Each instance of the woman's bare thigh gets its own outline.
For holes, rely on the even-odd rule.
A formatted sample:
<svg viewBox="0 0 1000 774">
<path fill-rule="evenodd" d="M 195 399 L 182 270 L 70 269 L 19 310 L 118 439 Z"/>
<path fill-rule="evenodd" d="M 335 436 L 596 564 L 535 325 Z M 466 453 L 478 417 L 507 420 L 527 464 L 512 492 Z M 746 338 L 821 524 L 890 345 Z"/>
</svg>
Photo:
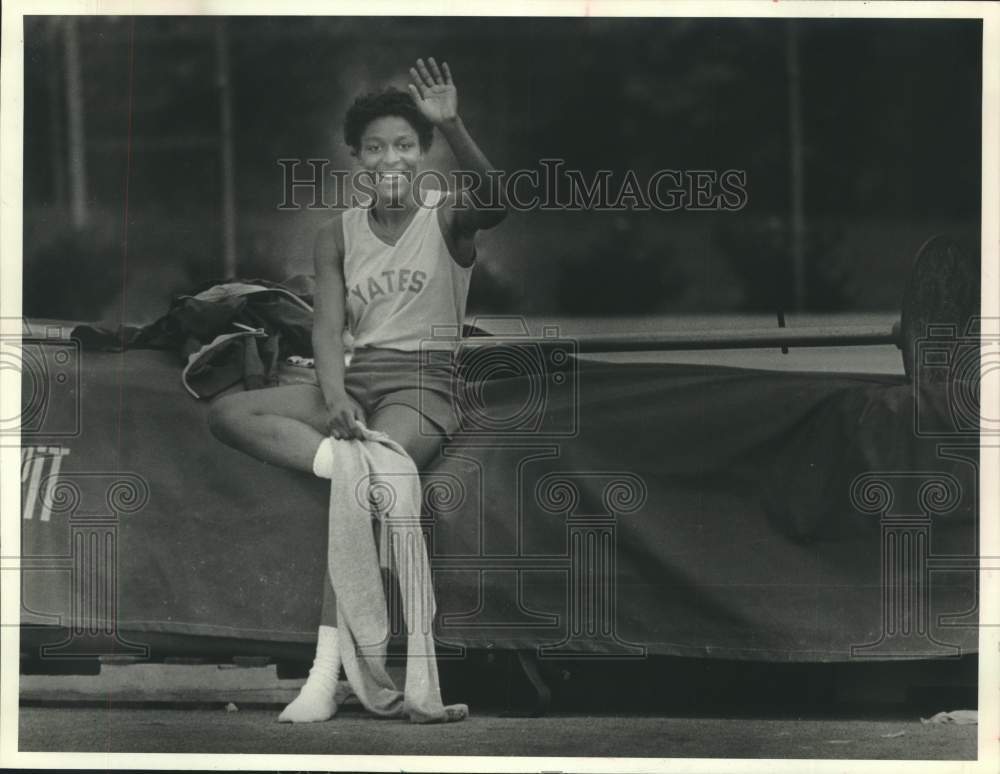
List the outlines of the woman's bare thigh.
<svg viewBox="0 0 1000 774">
<path fill-rule="evenodd" d="M 295 419 L 306 424 L 325 435 L 328 429 L 329 415 L 321 390 L 318 386 L 307 384 L 293 384 L 229 394 L 218 399 L 212 406 L 213 413 L 235 416 L 251 414 L 269 414 Z"/>
<path fill-rule="evenodd" d="M 417 410 L 407 405 L 388 404 L 375 411 L 370 421 L 371 429 L 385 433 L 402 446 L 407 453 L 414 461 L 419 470 L 425 468 L 436 458 L 445 439 L 444 434 L 427 433 L 422 426 L 423 417 Z"/>
</svg>

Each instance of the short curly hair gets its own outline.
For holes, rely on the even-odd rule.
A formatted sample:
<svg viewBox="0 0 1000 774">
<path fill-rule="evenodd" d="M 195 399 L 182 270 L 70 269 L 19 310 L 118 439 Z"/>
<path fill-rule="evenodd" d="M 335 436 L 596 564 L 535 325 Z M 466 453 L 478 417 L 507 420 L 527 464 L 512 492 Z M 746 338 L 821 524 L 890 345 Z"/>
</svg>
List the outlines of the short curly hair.
<svg viewBox="0 0 1000 774">
<path fill-rule="evenodd" d="M 344 122 L 344 137 L 346 144 L 356 151 L 360 148 L 362 133 L 372 121 L 385 116 L 396 116 L 408 121 L 417 133 L 421 150 L 425 152 L 431 147 L 433 136 L 433 124 L 421 114 L 410 94 L 391 86 L 380 92 L 370 93 L 359 96 L 347 111 Z"/>
</svg>

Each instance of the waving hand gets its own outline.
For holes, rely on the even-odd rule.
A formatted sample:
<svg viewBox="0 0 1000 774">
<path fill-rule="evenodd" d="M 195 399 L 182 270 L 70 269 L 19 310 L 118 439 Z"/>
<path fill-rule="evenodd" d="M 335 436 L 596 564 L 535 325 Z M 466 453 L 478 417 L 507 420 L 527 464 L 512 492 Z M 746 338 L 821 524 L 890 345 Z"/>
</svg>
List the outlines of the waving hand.
<svg viewBox="0 0 1000 774">
<path fill-rule="evenodd" d="M 429 70 L 422 59 L 418 59 L 415 68 L 411 67 L 409 71 L 414 83 L 409 85 L 408 88 L 420 112 L 436 126 L 455 119 L 457 115 L 457 90 L 453 82 L 449 68 L 446 62 L 439 68 L 434 58 L 428 58 Z"/>
</svg>

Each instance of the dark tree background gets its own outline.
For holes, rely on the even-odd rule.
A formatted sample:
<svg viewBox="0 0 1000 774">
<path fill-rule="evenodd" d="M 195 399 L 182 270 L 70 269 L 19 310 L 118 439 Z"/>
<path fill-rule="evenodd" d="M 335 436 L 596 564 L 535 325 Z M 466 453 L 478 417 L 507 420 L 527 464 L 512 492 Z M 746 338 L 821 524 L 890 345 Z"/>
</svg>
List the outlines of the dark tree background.
<svg viewBox="0 0 1000 774">
<path fill-rule="evenodd" d="M 934 231 L 946 230 L 978 243 L 980 195 L 981 23 L 977 20 L 354 18 L 87 17 L 75 20 L 76 53 L 67 48 L 66 18 L 32 17 L 25 21 L 25 314 L 40 316 L 149 322 L 165 311 L 170 295 L 226 274 L 221 72 L 229 71 L 236 275 L 274 279 L 311 271 L 311 240 L 330 212 L 277 210 L 283 197 L 280 158 L 330 158 L 334 167 L 351 168 L 341 136 L 341 117 L 357 93 L 406 82 L 406 69 L 417 56 L 433 55 L 452 64 L 465 122 L 493 161 L 506 169 L 537 168 L 542 158 L 558 158 L 587 174 L 609 169 L 617 182 L 631 169 L 642 182 L 659 169 L 746 170 L 748 201 L 738 212 L 517 212 L 482 240 L 469 309 L 511 313 L 629 314 L 771 310 L 777 304 L 815 311 L 896 309 L 902 278 L 918 245 Z M 792 158 L 797 151 L 802 161 L 802 298 L 794 298 Z M 85 222 L 74 221 L 73 131 L 83 144 Z M 428 163 L 447 171 L 455 162 L 439 137 Z M 70 95 L 74 67 L 81 87 L 76 129 Z M 788 43 L 793 33 L 798 46 L 794 62 Z"/>
</svg>

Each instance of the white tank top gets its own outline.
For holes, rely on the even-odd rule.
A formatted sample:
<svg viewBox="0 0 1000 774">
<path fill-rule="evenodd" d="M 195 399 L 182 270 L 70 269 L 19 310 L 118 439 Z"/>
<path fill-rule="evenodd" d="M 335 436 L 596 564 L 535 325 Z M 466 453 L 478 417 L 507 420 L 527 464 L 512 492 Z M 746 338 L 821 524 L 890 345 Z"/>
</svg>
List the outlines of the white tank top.
<svg viewBox="0 0 1000 774">
<path fill-rule="evenodd" d="M 438 222 L 436 205 L 445 194 L 441 190 L 423 190 L 424 206 L 420 207 L 394 246 L 389 244 L 372 232 L 367 207 L 349 208 L 342 216 L 347 321 L 356 348 L 375 347 L 412 351 L 423 349 L 454 349 L 460 339 L 473 266 L 462 268 L 452 257 Z"/>
</svg>

